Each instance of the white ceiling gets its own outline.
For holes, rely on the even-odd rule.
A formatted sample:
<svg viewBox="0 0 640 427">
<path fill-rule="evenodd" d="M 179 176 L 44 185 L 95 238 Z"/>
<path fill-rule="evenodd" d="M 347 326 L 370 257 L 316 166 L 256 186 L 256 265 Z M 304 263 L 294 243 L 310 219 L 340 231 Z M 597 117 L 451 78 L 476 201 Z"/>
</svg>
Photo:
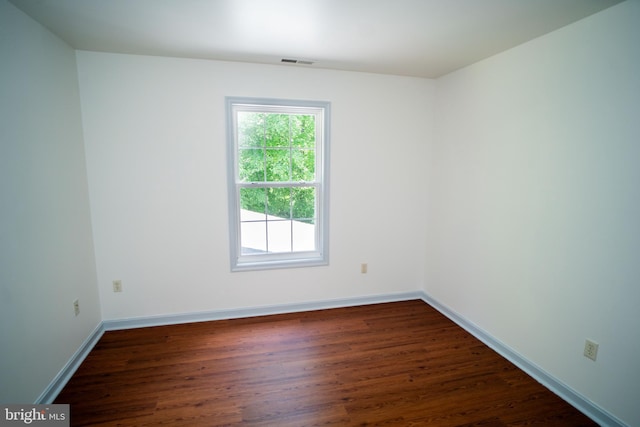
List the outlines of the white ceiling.
<svg viewBox="0 0 640 427">
<path fill-rule="evenodd" d="M 76 49 L 97 51 L 280 64 L 282 57 L 315 61 L 313 65 L 285 65 L 290 66 L 325 68 L 435 78 L 569 24 L 620 2 L 622 0 L 9 0 L 16 6 L 46 27 Z"/>
</svg>

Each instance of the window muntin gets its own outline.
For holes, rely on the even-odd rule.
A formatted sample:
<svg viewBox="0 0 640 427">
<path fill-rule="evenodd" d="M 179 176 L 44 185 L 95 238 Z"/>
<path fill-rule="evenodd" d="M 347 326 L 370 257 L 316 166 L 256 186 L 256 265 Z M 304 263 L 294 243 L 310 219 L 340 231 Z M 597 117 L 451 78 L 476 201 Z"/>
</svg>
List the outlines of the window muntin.
<svg viewBox="0 0 640 427">
<path fill-rule="evenodd" d="M 238 98 L 227 98 L 229 153 L 229 184 L 231 252 L 232 271 L 238 270 L 320 265 L 328 264 L 328 144 L 329 102 L 293 101 Z"/>
</svg>

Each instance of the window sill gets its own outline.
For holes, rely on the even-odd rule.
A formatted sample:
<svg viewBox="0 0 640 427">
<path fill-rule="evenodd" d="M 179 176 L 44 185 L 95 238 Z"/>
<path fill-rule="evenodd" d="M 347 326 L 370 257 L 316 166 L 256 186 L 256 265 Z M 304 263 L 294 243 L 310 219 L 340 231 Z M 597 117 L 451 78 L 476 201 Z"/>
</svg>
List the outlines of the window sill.
<svg viewBox="0 0 640 427">
<path fill-rule="evenodd" d="M 329 264 L 328 259 L 317 257 L 311 258 L 290 259 L 270 260 L 247 260 L 239 261 L 230 267 L 232 272 L 253 271 L 276 269 L 301 268 L 308 267 L 325 266 Z"/>
</svg>

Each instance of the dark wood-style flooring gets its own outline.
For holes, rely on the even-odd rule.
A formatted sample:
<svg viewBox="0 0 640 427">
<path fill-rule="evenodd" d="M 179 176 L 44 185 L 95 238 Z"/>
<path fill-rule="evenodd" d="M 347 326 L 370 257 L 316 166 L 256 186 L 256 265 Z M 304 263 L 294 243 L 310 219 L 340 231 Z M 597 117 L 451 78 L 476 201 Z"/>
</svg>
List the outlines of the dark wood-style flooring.
<svg viewBox="0 0 640 427">
<path fill-rule="evenodd" d="M 325 425 L 348 426 L 516 426 L 529 425 L 560 426 L 592 426 L 596 424 L 424 302 L 418 300 L 299 313 L 106 332 L 56 399 L 56 403 L 70 403 L 72 426 L 125 426 L 308 426 Z"/>
</svg>

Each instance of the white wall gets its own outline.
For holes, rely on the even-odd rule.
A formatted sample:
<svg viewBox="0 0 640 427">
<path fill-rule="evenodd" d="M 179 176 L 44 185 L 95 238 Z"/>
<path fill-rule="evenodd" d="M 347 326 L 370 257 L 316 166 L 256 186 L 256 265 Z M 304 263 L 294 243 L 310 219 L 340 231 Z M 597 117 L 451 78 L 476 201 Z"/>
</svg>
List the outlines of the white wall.
<svg viewBox="0 0 640 427">
<path fill-rule="evenodd" d="M 0 0 L 0 341 L 0 403 L 21 403 L 34 402 L 67 362 L 101 320 L 92 240 L 75 58 L 73 50 L 4 0 Z M 75 318 L 72 303 L 78 297 L 82 313 Z"/>
<path fill-rule="evenodd" d="M 9 4 L 0 0 L 1 122 L 0 184 L 2 203 L 0 230 L 0 401 L 33 402 L 100 320 L 99 288 L 104 320 L 326 300 L 420 290 L 425 282 L 428 293 L 629 425 L 640 424 L 640 414 L 635 406 L 640 380 L 634 354 L 640 352 L 639 316 L 633 305 L 639 299 L 637 255 L 640 251 L 639 129 L 640 53 L 630 42 L 638 39 L 639 3 L 627 2 L 436 81 L 315 69 L 83 52 L 76 52 L 82 113 L 79 108 L 75 52 Z M 224 99 L 226 95 L 328 100 L 332 102 L 331 266 L 260 272 L 229 273 L 224 116 Z M 601 344 L 598 362 L 591 362 L 580 355 L 586 336 Z M 110 292 L 113 279 L 123 280 L 124 293 Z M 70 303 L 79 297 L 82 314 L 75 319 Z M 359 263 L 369 262 L 369 274 L 360 275 Z"/>
<path fill-rule="evenodd" d="M 432 80 L 302 68 L 85 52 L 77 52 L 98 276 L 104 319 L 111 319 L 263 306 L 414 291 L 422 288 L 425 250 L 424 193 L 424 167 L 431 130 Z M 325 100 L 332 102 L 330 237 L 330 266 L 324 267 L 230 273 L 226 171 L 224 96 L 241 96 Z M 112 293 L 113 279 L 122 279 L 123 293 Z M 359 272 L 362 261 L 370 265 L 366 276 Z"/>
<path fill-rule="evenodd" d="M 426 292 L 629 425 L 640 425 L 640 371 L 637 359 L 640 352 L 640 284 L 640 114 L 640 25 L 640 2 L 625 2 L 577 23 L 437 80 L 436 92 L 436 130 L 430 168 L 428 250 L 426 261 Z M 581 356 L 585 337 L 600 343 L 597 363 Z"/>
</svg>

